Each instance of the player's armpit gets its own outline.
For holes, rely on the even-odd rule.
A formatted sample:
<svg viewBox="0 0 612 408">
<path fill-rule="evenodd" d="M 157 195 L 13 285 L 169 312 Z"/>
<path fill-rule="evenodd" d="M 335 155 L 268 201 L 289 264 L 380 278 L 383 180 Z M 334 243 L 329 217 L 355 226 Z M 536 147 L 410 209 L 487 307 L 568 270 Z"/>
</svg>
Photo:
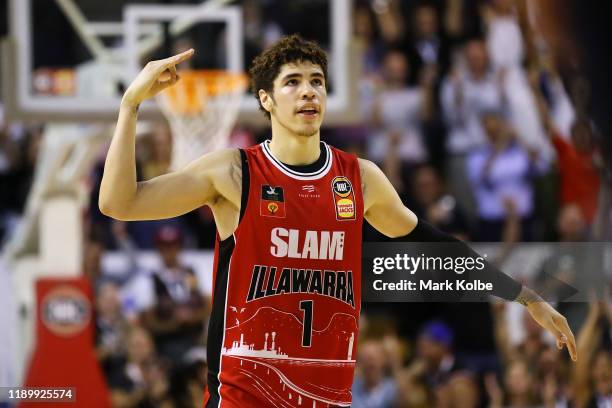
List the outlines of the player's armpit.
<svg viewBox="0 0 612 408">
<path fill-rule="evenodd" d="M 401 237 L 409 234 L 417 224 L 417 218 L 415 214 L 404 205 L 395 189 L 380 168 L 370 161 L 359 158 L 359 162 L 362 178 L 364 200 L 364 215 L 367 221 L 376 229 L 383 234 L 391 238 Z"/>
<path fill-rule="evenodd" d="M 137 183 L 136 190 L 131 198 L 119 205 L 100 201 L 100 208 L 103 213 L 111 217 L 126 221 L 162 219 L 179 216 L 203 205 L 211 205 L 221 197 L 240 205 L 240 189 L 233 188 L 233 178 L 231 172 L 235 170 L 234 161 L 240 162 L 239 150 L 233 149 L 227 149 L 207 154 L 191 163 L 181 170 L 162 175 L 149 180 Z"/>
</svg>

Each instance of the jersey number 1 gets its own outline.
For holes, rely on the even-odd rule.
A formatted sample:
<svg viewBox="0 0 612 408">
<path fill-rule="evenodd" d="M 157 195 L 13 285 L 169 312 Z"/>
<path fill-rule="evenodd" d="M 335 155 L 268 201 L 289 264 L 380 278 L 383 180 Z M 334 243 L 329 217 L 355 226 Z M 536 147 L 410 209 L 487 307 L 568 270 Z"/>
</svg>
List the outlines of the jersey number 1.
<svg viewBox="0 0 612 408">
<path fill-rule="evenodd" d="M 303 347 L 310 347 L 312 339 L 312 329 L 313 307 L 313 300 L 304 300 L 299 302 L 300 310 L 304 311 L 303 327 L 302 344 Z"/>
</svg>

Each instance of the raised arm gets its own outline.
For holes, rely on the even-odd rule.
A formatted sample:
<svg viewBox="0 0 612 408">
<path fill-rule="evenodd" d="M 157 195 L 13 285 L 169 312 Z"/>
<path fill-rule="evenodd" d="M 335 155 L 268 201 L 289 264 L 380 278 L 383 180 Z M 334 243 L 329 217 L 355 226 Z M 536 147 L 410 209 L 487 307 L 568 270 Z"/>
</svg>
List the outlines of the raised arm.
<svg viewBox="0 0 612 408">
<path fill-rule="evenodd" d="M 193 56 L 193 49 L 182 53 L 163 60 L 149 62 L 133 81 L 124 94 L 121 104 L 117 124 L 106 160 L 100 191 L 99 202 L 100 211 L 109 216 L 121 220 L 142 220 L 174 217 L 190 211 L 202 205 L 215 201 L 221 191 L 214 181 L 229 177 L 233 162 L 239 159 L 239 153 L 235 150 L 218 151 L 206 155 L 178 171 L 160 176 L 137 184 L 136 175 L 135 148 L 135 132 L 139 105 L 145 100 L 152 97 L 164 89 L 175 84 L 179 79 L 175 66 Z"/>
<path fill-rule="evenodd" d="M 480 256 L 464 243 L 449 235 L 439 231 L 422 220 L 418 220 L 415 214 L 405 206 L 387 178 L 375 164 L 366 160 L 360 160 L 360 166 L 364 199 L 364 215 L 367 221 L 376 229 L 383 234 L 391 238 L 396 238 L 400 241 L 427 242 L 444 242 L 455 243 L 460 247 L 462 256 L 475 258 Z M 489 293 L 507 300 L 516 301 L 525 306 L 534 320 L 555 336 L 559 349 L 566 345 L 573 361 L 577 361 L 577 354 L 574 336 L 567 323 L 566 319 L 535 293 L 499 270 L 489 262 L 485 261 L 485 268 L 481 271 L 473 270 L 465 275 L 450 274 L 467 278 L 480 278 L 493 283 L 493 290 Z"/>
</svg>

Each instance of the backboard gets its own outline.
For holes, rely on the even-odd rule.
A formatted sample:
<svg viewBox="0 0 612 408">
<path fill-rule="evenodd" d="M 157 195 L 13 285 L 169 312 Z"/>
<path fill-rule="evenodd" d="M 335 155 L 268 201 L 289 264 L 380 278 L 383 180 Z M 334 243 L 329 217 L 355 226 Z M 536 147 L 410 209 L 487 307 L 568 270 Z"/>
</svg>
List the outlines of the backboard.
<svg viewBox="0 0 612 408">
<path fill-rule="evenodd" d="M 295 32 L 322 45 L 330 57 L 328 109 L 326 124 L 331 125 L 356 122 L 357 109 L 353 105 L 355 100 L 356 68 L 351 53 L 351 0 L 215 0 L 174 3 L 168 0 L 111 1 L 81 0 L 10 0 L 10 41 L 3 49 L 3 96 L 7 115 L 26 120 L 51 121 L 114 121 L 123 91 L 147 60 L 161 58 L 188 47 L 197 49 L 190 68 L 201 69 L 222 69 L 237 72 L 245 72 L 253 58 L 263 49 L 281 36 Z M 265 123 L 265 118 L 258 112 L 255 97 L 245 94 L 237 121 L 244 123 Z M 146 118 L 161 115 L 154 102 L 142 106 L 142 116 Z"/>
</svg>

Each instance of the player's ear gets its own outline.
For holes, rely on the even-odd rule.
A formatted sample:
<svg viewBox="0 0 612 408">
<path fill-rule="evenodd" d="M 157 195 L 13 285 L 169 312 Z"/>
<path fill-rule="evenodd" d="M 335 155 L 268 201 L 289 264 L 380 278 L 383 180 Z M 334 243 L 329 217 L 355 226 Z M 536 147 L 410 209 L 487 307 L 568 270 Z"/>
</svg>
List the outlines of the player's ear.
<svg viewBox="0 0 612 408">
<path fill-rule="evenodd" d="M 261 88 L 258 92 L 259 99 L 261 104 L 264 108 L 266 111 L 271 112 L 272 110 L 272 98 L 270 94 Z"/>
</svg>

